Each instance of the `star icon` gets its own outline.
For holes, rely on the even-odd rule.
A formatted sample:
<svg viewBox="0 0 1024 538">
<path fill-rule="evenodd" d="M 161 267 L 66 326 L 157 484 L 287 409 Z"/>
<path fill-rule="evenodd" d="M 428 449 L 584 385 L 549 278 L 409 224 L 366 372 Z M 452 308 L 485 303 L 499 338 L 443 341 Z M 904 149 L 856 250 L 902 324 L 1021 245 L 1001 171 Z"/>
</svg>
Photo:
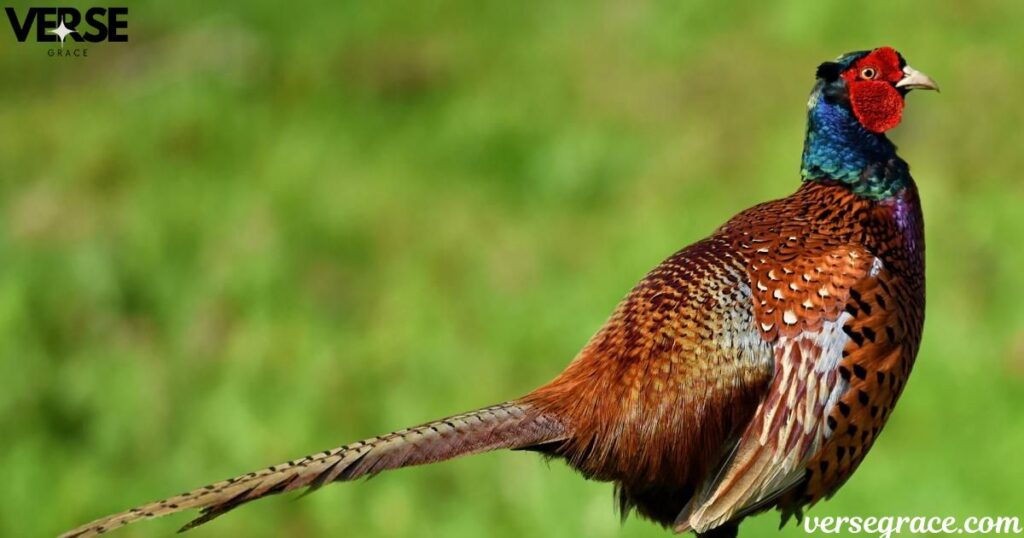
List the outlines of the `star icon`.
<svg viewBox="0 0 1024 538">
<path fill-rule="evenodd" d="M 60 39 L 61 44 L 61 48 L 63 48 L 64 41 L 68 35 L 73 33 L 77 33 L 76 31 L 68 28 L 62 19 L 59 26 L 53 30 L 49 30 L 49 33 L 57 35 Z"/>
</svg>

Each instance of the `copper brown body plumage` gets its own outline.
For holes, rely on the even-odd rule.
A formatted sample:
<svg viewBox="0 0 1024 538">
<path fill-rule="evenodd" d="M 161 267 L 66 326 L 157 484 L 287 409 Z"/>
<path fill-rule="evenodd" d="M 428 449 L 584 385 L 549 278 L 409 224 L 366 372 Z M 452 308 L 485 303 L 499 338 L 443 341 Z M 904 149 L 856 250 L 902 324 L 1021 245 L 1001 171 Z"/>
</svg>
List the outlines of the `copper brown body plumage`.
<svg viewBox="0 0 1024 538">
<path fill-rule="evenodd" d="M 559 417 L 574 433 L 549 451 L 565 457 L 586 476 L 618 482 L 622 505 L 677 530 L 706 530 L 779 502 L 792 512 L 835 491 L 852 473 L 878 434 L 902 388 L 916 354 L 923 324 L 923 236 L 916 190 L 908 189 L 895 201 L 874 201 L 857 196 L 839 184 L 808 182 L 792 196 L 757 206 L 735 217 L 708 238 L 677 253 L 653 270 L 626 298 L 607 323 L 562 375 L 526 398 L 539 413 Z"/>
<path fill-rule="evenodd" d="M 563 373 L 523 398 L 332 449 L 230 479 L 100 519 L 64 534 L 69 537 L 93 536 L 136 521 L 197 507 L 203 511 L 187 528 L 204 523 L 243 504 L 271 494 L 368 476 L 387 470 L 503 448 L 531 450 L 562 459 L 590 479 L 614 482 L 624 515 L 632 510 L 677 532 L 694 531 L 703 536 L 735 536 L 743 517 L 774 507 L 787 517 L 834 493 L 856 470 L 884 426 L 910 374 L 922 335 L 925 294 L 923 224 L 917 188 L 884 131 L 899 123 L 907 91 L 917 88 L 937 89 L 932 80 L 909 67 L 895 50 L 884 48 L 848 54 L 820 66 L 810 103 L 801 171 L 804 182 L 794 194 L 741 212 L 709 236 L 675 253 L 643 278 Z"/>
</svg>

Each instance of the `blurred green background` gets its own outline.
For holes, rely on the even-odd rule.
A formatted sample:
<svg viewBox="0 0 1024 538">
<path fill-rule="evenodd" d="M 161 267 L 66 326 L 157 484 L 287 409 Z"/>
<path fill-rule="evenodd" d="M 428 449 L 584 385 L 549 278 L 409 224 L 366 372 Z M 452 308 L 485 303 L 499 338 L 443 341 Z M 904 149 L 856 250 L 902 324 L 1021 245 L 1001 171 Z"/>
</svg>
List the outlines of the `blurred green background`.
<svg viewBox="0 0 1024 538">
<path fill-rule="evenodd" d="M 927 221 L 929 297 L 925 338 L 915 372 L 895 415 L 864 465 L 835 498 L 812 509 L 811 515 L 1022 515 L 1024 472 L 1024 218 L 1022 68 L 1024 2 L 533 2 L 294 2 L 130 2 L 128 43 L 93 45 L 86 60 L 48 59 L 45 44 L 21 43 L 0 23 L 0 350 L 0 536 L 46 536 L 104 514 L 306 453 L 524 394 L 560 371 L 645 270 L 755 202 L 786 195 L 797 187 L 807 97 L 817 63 L 849 51 L 890 44 L 942 84 L 943 94 L 912 94 L 902 126 L 891 133 L 919 181 Z M 633 518 L 620 527 L 608 484 L 586 482 L 561 465 L 528 454 L 496 453 L 328 488 L 297 503 L 282 497 L 250 505 L 189 534 L 197 538 L 219 536 L 665 536 L 660 528 Z M 118 536 L 168 536 L 189 518 L 177 516 L 126 528 Z M 776 535 L 777 513 L 749 520 L 744 536 L 805 536 L 793 524 Z"/>
</svg>

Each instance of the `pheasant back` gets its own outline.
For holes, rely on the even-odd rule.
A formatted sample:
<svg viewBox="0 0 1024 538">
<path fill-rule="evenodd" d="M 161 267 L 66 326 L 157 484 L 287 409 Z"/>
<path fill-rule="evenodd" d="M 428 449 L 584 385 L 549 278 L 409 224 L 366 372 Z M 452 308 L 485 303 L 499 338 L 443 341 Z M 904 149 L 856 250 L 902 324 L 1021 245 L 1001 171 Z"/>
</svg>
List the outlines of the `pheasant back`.
<svg viewBox="0 0 1024 538">
<path fill-rule="evenodd" d="M 859 197 L 837 183 L 809 182 L 791 197 L 759 205 L 735 217 L 709 238 L 674 254 L 644 278 L 563 374 L 525 399 L 539 410 L 561 418 L 574 432 L 566 441 L 545 450 L 563 457 L 587 476 L 619 484 L 620 505 L 677 530 L 706 530 L 779 503 L 790 513 L 835 491 L 852 473 L 876 437 L 901 390 L 916 355 L 923 322 L 923 247 L 916 191 L 911 189 L 899 200 L 880 202 Z"/>
</svg>

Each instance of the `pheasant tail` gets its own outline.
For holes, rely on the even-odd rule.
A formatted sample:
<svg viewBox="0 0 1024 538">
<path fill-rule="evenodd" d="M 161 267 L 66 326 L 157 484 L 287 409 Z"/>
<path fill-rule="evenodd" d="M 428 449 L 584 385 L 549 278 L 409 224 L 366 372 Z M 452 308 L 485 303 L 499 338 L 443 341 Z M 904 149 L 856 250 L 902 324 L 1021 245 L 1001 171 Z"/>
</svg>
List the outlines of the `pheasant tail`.
<svg viewBox="0 0 1024 538">
<path fill-rule="evenodd" d="M 438 462 L 462 456 L 500 449 L 522 448 L 563 439 L 566 434 L 560 422 L 532 412 L 527 404 L 509 402 L 360 441 L 215 483 L 204 487 L 99 519 L 64 534 L 60 538 L 87 538 L 141 520 L 154 518 L 194 508 L 201 509 L 200 516 L 184 526 L 183 531 L 205 523 L 243 504 L 266 496 L 303 488 L 311 492 L 330 482 L 347 481 L 370 476 L 386 470 Z"/>
</svg>

